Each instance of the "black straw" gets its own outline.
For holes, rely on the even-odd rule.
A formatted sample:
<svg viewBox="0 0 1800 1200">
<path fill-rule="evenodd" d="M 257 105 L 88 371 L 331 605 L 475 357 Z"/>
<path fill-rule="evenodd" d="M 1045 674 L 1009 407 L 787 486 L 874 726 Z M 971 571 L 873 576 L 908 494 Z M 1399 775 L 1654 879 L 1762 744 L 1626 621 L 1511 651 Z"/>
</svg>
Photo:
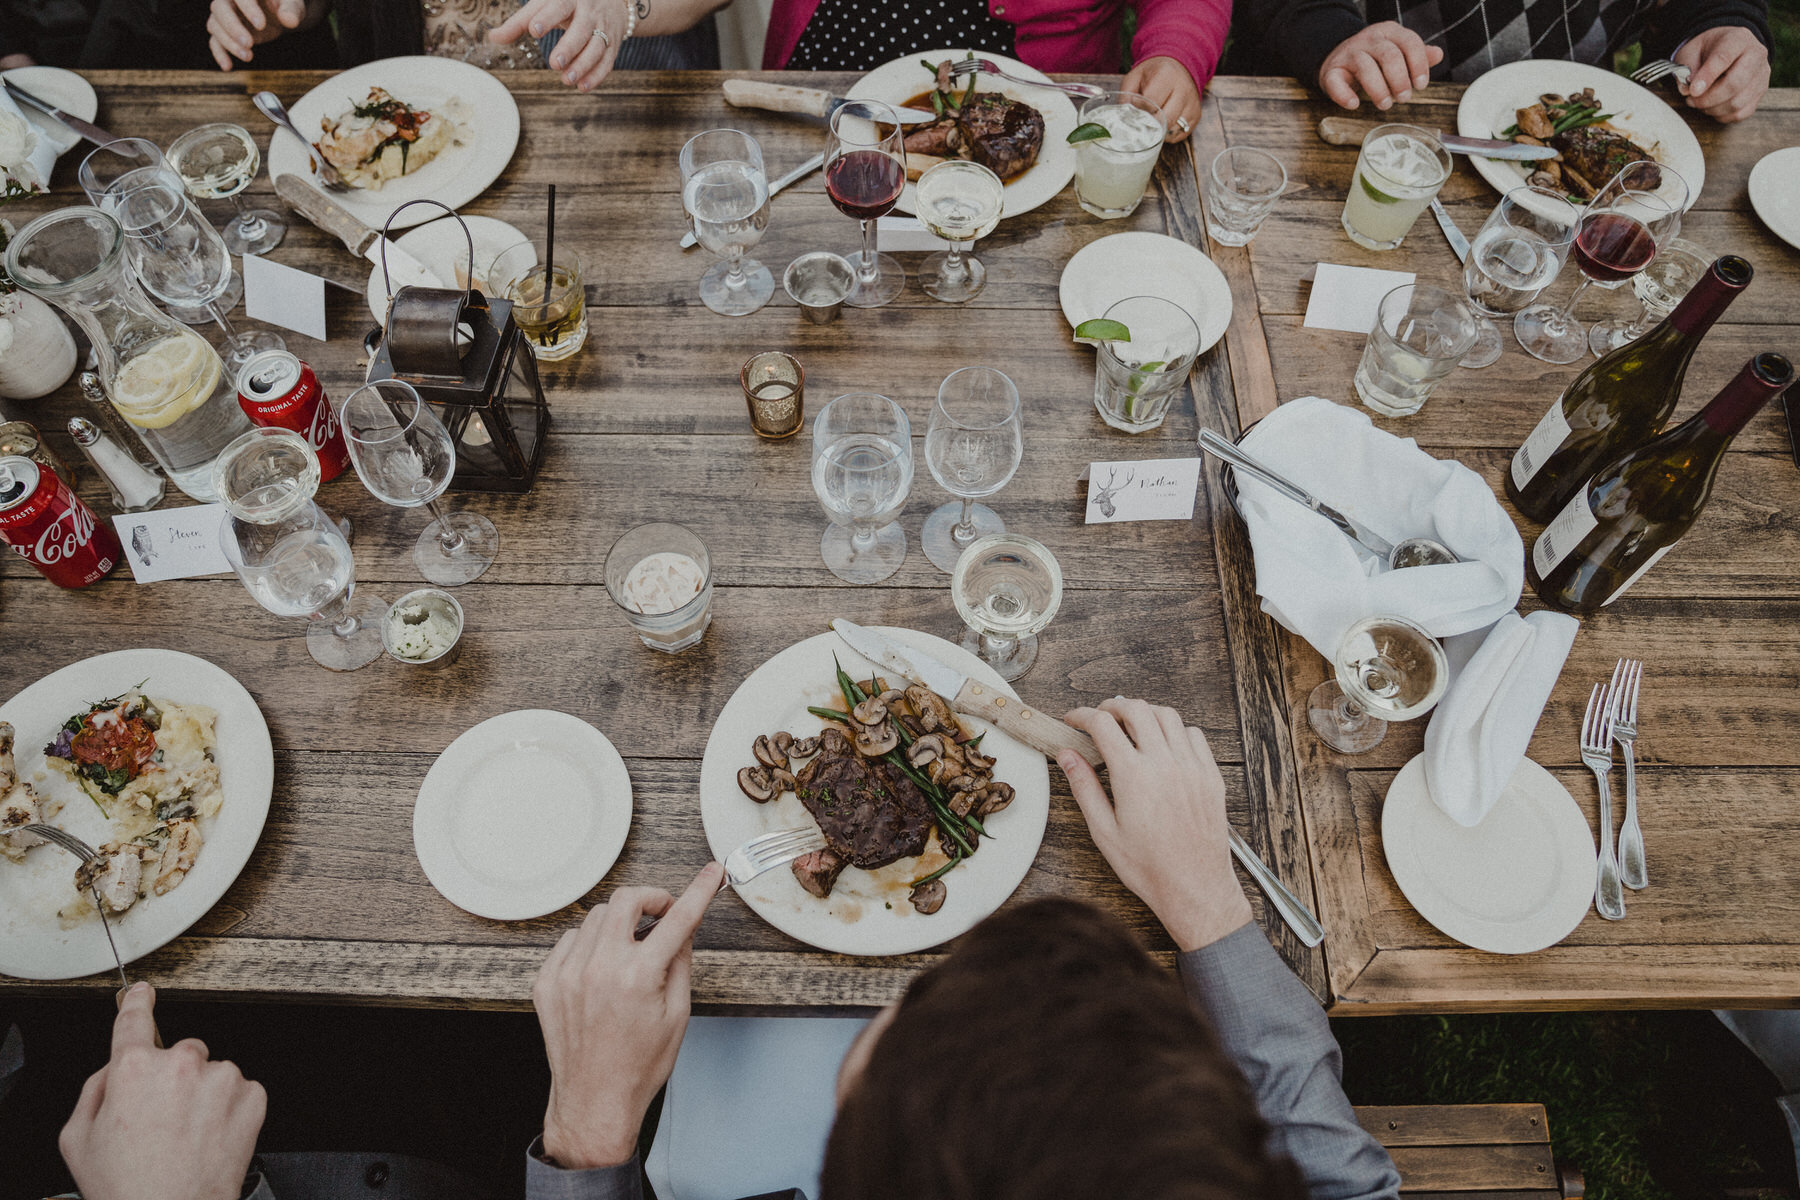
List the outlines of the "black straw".
<svg viewBox="0 0 1800 1200">
<path fill-rule="evenodd" d="M 547 188 L 546 250 L 544 300 L 548 303 L 554 279 L 554 255 L 556 192 L 555 183 L 550 183 Z"/>
</svg>

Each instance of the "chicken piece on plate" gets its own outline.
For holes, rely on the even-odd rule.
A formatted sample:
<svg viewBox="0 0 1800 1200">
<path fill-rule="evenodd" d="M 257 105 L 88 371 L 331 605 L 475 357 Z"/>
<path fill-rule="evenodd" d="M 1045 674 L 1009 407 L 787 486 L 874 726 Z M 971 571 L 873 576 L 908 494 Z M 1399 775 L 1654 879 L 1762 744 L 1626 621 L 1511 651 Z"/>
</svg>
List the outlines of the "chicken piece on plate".
<svg viewBox="0 0 1800 1200">
<path fill-rule="evenodd" d="M 44 843 L 44 839 L 38 835 L 21 831 L 21 826 L 43 822 L 45 814 L 39 798 L 29 784 L 18 779 L 14 752 L 15 730 L 9 723 L 0 722 L 0 853 L 15 860 L 22 860 L 27 850 Z"/>
<path fill-rule="evenodd" d="M 160 852 L 146 848 L 145 856 L 151 870 L 153 891 L 158 895 L 165 894 L 179 884 L 194 864 L 202 845 L 202 838 L 197 824 L 192 818 L 169 821 L 165 828 L 168 836 L 162 841 Z"/>
<path fill-rule="evenodd" d="M 123 913 L 137 901 L 142 880 L 143 864 L 140 854 L 142 847 L 134 843 L 122 845 L 110 842 L 100 846 L 95 858 L 80 865 L 75 871 L 75 885 L 84 895 L 93 892 L 109 912 Z"/>
</svg>

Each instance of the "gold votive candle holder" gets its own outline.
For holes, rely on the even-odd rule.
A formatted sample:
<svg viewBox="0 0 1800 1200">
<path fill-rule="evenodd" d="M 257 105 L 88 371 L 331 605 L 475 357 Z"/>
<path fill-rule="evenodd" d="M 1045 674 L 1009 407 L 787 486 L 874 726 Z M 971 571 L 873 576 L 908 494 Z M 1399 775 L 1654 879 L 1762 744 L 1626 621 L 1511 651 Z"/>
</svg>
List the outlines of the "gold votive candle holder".
<svg viewBox="0 0 1800 1200">
<path fill-rule="evenodd" d="M 772 440 L 786 439 L 799 432 L 803 423 L 804 370 L 798 360 L 783 352 L 770 351 L 756 354 L 745 362 L 741 371 L 741 382 L 748 408 L 752 429 L 758 436 Z"/>
</svg>

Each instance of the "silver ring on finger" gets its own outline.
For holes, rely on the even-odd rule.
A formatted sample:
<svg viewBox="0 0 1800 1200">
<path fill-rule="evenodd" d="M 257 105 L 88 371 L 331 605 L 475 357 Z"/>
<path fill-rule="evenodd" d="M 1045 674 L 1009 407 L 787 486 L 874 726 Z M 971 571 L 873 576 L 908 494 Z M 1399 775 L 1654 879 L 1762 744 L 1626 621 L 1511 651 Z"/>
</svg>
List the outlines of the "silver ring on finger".
<svg viewBox="0 0 1800 1200">
<path fill-rule="evenodd" d="M 596 38 L 602 39 L 603 44 L 603 53 L 611 48 L 611 38 L 603 29 L 596 27 L 590 35 L 588 40 L 589 44 Z"/>
<path fill-rule="evenodd" d="M 1184 117 L 1178 117 L 1175 123 L 1177 127 L 1184 136 L 1191 132 L 1191 125 L 1188 119 Z"/>
</svg>

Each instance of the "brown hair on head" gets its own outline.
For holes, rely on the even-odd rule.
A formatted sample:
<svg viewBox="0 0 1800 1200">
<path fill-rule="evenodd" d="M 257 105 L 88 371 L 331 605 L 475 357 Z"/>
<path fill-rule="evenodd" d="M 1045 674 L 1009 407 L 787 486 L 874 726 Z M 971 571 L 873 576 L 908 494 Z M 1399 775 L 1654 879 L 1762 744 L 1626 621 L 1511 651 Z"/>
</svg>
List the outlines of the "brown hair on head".
<svg viewBox="0 0 1800 1200">
<path fill-rule="evenodd" d="M 1129 1197 L 1133 1200 L 1298 1200 L 1306 1194 L 1296 1167 L 1268 1148 L 1269 1133 L 1243 1074 L 1222 1050 L 1209 1024 L 1121 923 L 1084 903 L 1051 897 L 1006 910 L 971 931 L 947 959 L 915 979 L 839 1111 L 828 1145 L 821 1183 L 823 1200 L 1042 1200 L 1053 1197 Z"/>
</svg>

